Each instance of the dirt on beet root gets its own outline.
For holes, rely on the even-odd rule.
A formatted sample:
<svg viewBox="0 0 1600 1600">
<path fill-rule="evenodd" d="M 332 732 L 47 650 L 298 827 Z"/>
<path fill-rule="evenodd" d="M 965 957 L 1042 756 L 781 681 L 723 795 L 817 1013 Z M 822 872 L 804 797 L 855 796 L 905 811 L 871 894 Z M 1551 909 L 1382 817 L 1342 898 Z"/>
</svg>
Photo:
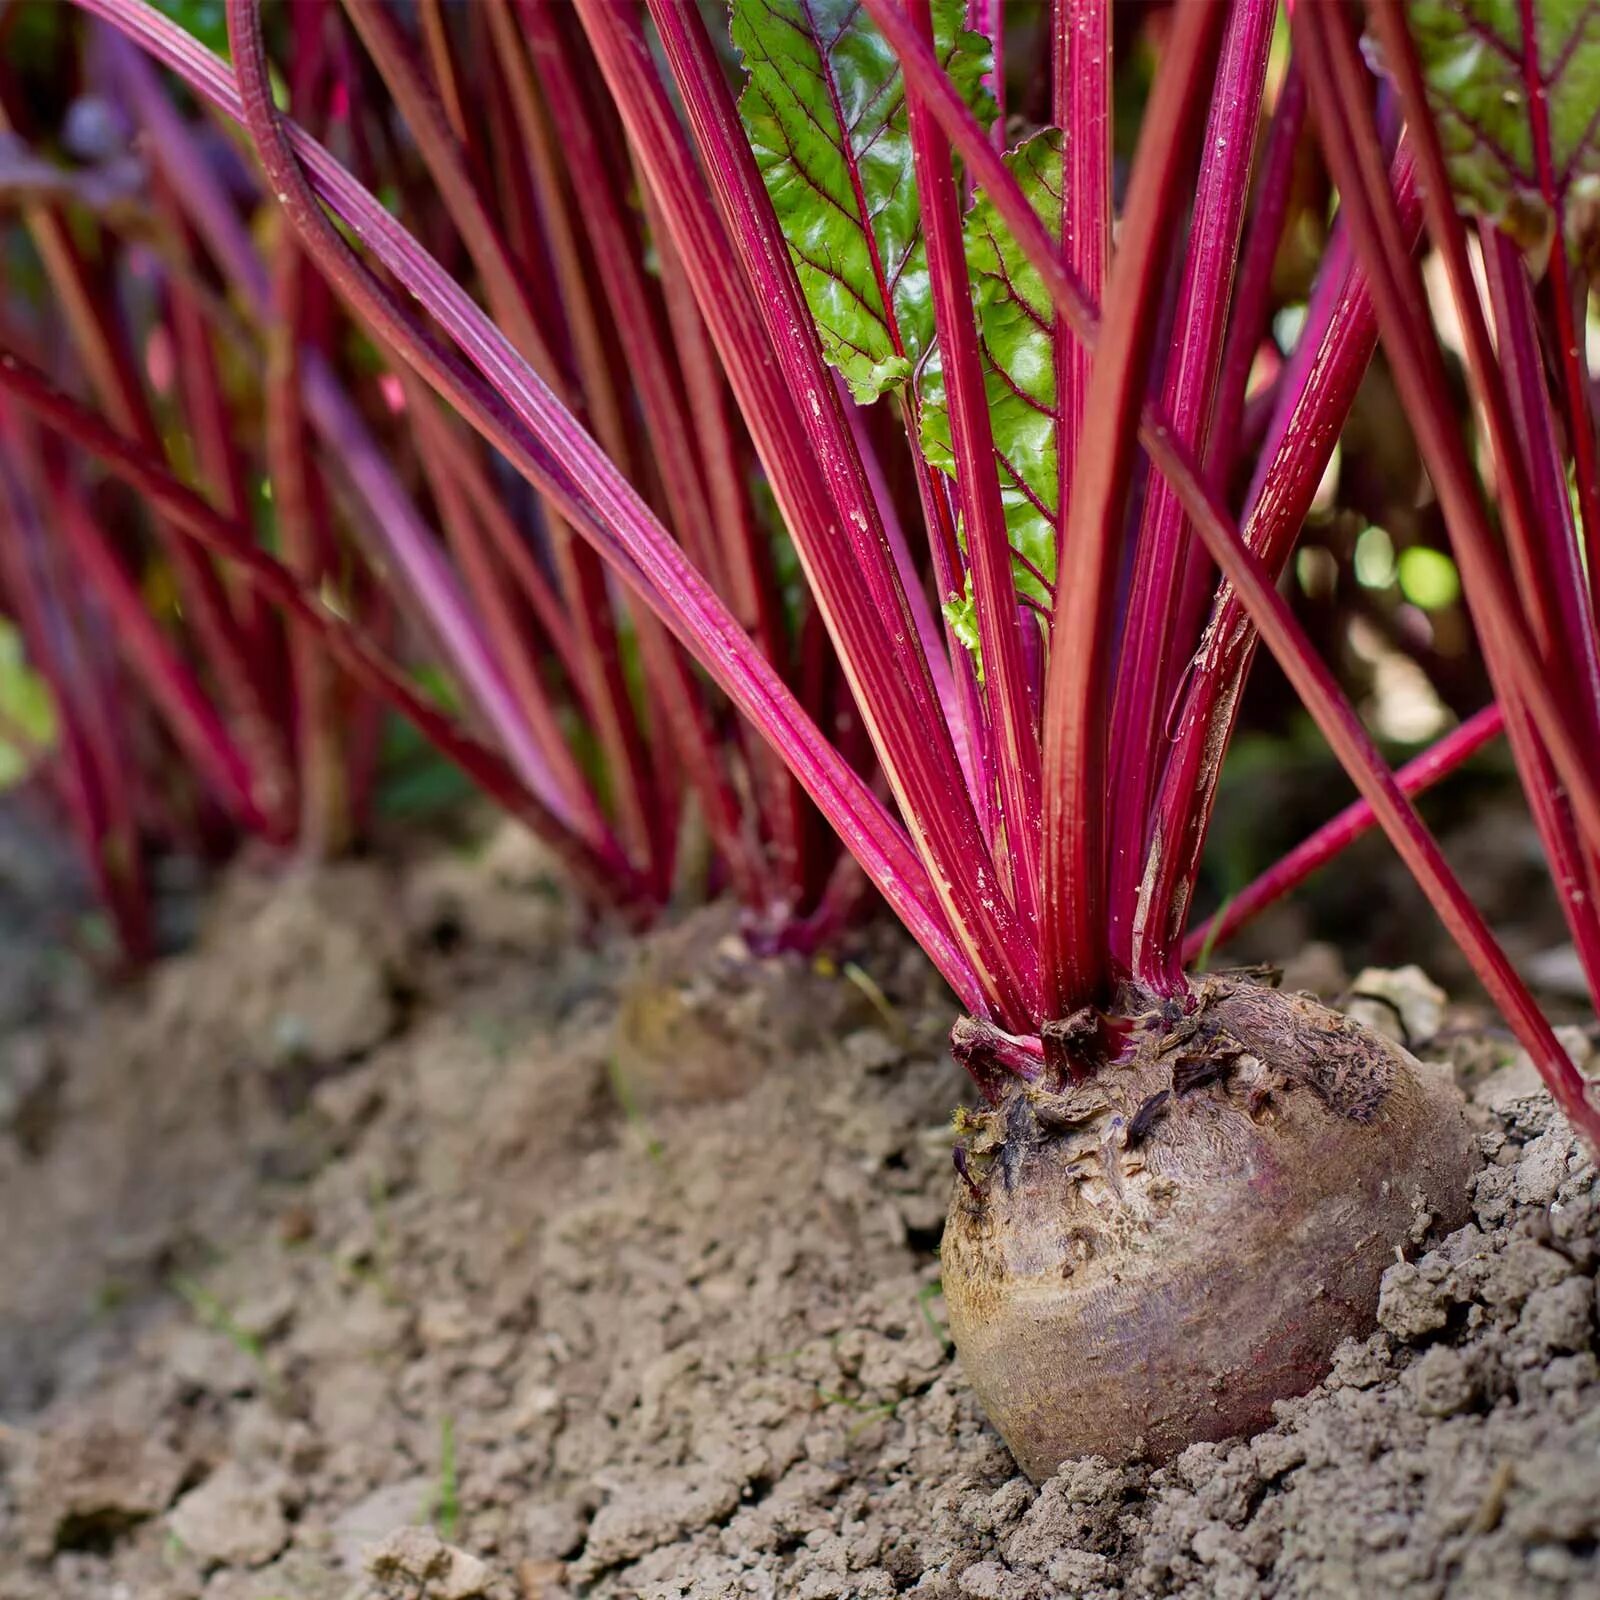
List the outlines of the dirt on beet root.
<svg viewBox="0 0 1600 1600">
<path fill-rule="evenodd" d="M 716 908 L 636 943 L 591 941 L 513 834 L 482 855 L 226 886 L 197 945 L 128 992 L 12 1026 L 0 1045 L 0 1596 L 5 1600 L 472 1600 L 929 1597 L 1582 1596 L 1600 1591 L 1600 1370 L 1595 1359 L 1600 1187 L 1527 1065 L 1413 972 L 1346 976 L 1317 948 L 1288 979 L 1356 995 L 1350 1009 L 1466 1070 L 1482 1157 L 1467 1227 L 1407 1241 L 1389 1272 L 1372 1336 L 1341 1346 L 1331 1377 L 1254 1440 L 1193 1448 L 1159 1472 L 1082 1460 L 1033 1488 L 976 1408 L 946 1338 L 937 1252 L 951 1177 L 951 1110 L 966 1088 L 944 1045 L 951 1012 L 920 955 L 885 931 L 837 967 L 754 954 Z"/>
</svg>

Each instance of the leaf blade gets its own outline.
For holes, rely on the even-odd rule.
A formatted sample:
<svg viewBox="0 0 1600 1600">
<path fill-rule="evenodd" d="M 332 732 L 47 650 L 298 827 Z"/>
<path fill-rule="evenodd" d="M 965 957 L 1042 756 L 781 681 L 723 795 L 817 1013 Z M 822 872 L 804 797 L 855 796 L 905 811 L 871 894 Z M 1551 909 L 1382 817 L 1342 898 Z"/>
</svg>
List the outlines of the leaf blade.
<svg viewBox="0 0 1600 1600">
<path fill-rule="evenodd" d="M 1496 223 L 1532 253 L 1549 248 L 1555 225 L 1552 204 L 1562 212 L 1568 249 L 1575 255 L 1592 256 L 1600 242 L 1594 200 L 1600 177 L 1600 13 L 1586 0 L 1539 0 L 1534 49 L 1525 63 L 1522 8 L 1518 0 L 1410 0 L 1406 14 L 1458 202 L 1463 209 Z M 1529 101 L 1533 73 L 1547 109 L 1554 194 L 1543 185 Z"/>
<path fill-rule="evenodd" d="M 904 95 L 897 59 L 857 0 L 733 0 L 731 36 L 750 74 L 738 107 L 763 180 L 778 216 L 828 361 L 844 376 L 856 401 L 866 404 L 908 380 L 933 341 L 933 319 Z M 964 29 L 964 0 L 937 0 L 933 7 L 937 49 L 965 101 L 988 120 L 995 110 L 981 82 L 991 59 L 987 39 Z"/>
<path fill-rule="evenodd" d="M 987 196 L 982 193 L 966 219 L 966 243 L 1007 532 L 1013 548 L 1024 560 L 1015 564 L 1019 592 L 1047 606 L 1053 598 L 1030 566 L 1053 585 L 1056 562 L 1055 522 L 1059 496 L 1054 315 L 1045 285 Z M 1059 237 L 1062 214 L 1063 139 L 1059 130 L 1047 129 L 1029 139 L 1003 158 L 1049 233 Z M 917 376 L 922 410 L 922 447 L 930 463 L 949 475 L 955 471 L 941 362 L 934 348 Z"/>
</svg>

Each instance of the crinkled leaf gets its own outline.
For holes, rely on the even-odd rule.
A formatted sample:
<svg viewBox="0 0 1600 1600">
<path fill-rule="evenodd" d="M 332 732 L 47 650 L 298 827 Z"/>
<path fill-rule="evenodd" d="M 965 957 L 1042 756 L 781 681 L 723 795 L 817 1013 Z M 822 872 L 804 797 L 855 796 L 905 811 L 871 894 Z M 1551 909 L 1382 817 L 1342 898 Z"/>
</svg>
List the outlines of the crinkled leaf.
<svg viewBox="0 0 1600 1600">
<path fill-rule="evenodd" d="M 1409 0 L 1408 17 L 1459 201 L 1466 210 L 1496 221 L 1533 253 L 1549 249 L 1554 220 L 1540 185 L 1524 69 L 1520 0 Z M 1556 202 L 1562 206 L 1569 249 L 1592 260 L 1600 243 L 1600 30 L 1600 9 L 1590 0 L 1537 0 L 1537 58 L 1549 119 Z"/>
<path fill-rule="evenodd" d="M 1012 546 L 1053 582 L 1057 547 L 1053 522 L 1059 500 L 1053 314 L 1047 290 L 988 198 L 981 194 L 966 220 L 964 234 L 985 372 L 985 383 L 1007 527 Z M 1059 130 L 1044 130 L 1007 155 L 1006 162 L 1051 234 L 1059 234 L 1062 215 L 1062 142 Z M 954 476 L 955 466 L 941 365 L 936 349 L 919 374 L 924 455 L 935 467 Z M 1049 599 L 1038 579 L 1017 563 L 1018 589 L 1044 604 Z"/>
<path fill-rule="evenodd" d="M 897 60 L 858 0 L 732 0 L 732 38 L 750 74 L 740 102 L 741 115 L 830 363 L 844 375 L 856 400 L 867 403 L 909 377 L 933 339 L 933 314 L 914 178 L 904 92 Z M 936 48 L 960 94 L 987 124 L 995 111 L 981 81 L 991 62 L 988 40 L 963 28 L 965 0 L 933 0 Z"/>
</svg>

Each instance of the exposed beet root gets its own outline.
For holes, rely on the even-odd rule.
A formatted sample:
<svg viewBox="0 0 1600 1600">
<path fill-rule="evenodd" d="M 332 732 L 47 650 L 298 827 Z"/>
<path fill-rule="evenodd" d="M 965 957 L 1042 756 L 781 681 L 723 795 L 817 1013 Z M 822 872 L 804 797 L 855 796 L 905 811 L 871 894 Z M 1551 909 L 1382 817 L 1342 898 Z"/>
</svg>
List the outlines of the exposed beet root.
<svg viewBox="0 0 1600 1600">
<path fill-rule="evenodd" d="M 1059 1094 L 1021 1085 L 997 1110 L 978 1119 L 951 1203 L 941 1256 L 951 1330 L 971 1384 L 1023 1468 L 1038 1481 L 1075 1455 L 1166 1460 L 1191 1443 L 1248 1433 L 1270 1423 L 1272 1403 L 1307 1391 L 1326 1373 L 1334 1346 L 1371 1328 L 1382 1273 L 1424 1213 L 1448 1229 L 1464 1221 L 1474 1157 L 1463 1102 L 1446 1075 L 1310 999 L 1218 977 L 1196 984 L 1194 1009 L 1175 1023 L 1152 1018 L 1130 1060 Z"/>
</svg>

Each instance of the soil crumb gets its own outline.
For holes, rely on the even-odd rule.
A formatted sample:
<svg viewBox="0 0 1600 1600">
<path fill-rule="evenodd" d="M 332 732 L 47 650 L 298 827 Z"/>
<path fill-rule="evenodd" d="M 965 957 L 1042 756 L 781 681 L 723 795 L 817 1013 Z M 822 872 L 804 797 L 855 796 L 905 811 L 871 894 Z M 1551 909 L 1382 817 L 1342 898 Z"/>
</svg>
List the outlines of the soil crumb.
<svg viewBox="0 0 1600 1600">
<path fill-rule="evenodd" d="M 1387 1275 L 1376 1328 L 1340 1349 L 1332 1375 L 1256 1439 L 1193 1448 L 1160 1472 L 1077 1461 L 1035 1490 L 977 1411 L 945 1337 L 936 1252 L 951 1178 L 950 1111 L 966 1091 L 944 1044 L 951 1013 L 935 979 L 902 938 L 880 931 L 838 964 L 752 953 L 725 911 L 711 910 L 641 943 L 590 937 L 511 842 L 482 855 L 226 890 L 198 947 L 97 1009 L 0 1039 L 0 1050 L 49 1062 L 50 1117 L 0 1128 L 0 1591 L 3 1600 L 639 1600 L 1130 1597 L 1575 1597 L 1600 1591 L 1600 1382 L 1595 1329 L 1600 1199 L 1593 1169 L 1528 1072 L 1504 1050 L 1445 1010 L 1437 1037 L 1481 1076 L 1473 1092 L 1482 1158 L 1469 1225 L 1440 1239 L 1419 1224 Z M 672 1056 L 732 1098 L 663 1091 Z"/>
</svg>

